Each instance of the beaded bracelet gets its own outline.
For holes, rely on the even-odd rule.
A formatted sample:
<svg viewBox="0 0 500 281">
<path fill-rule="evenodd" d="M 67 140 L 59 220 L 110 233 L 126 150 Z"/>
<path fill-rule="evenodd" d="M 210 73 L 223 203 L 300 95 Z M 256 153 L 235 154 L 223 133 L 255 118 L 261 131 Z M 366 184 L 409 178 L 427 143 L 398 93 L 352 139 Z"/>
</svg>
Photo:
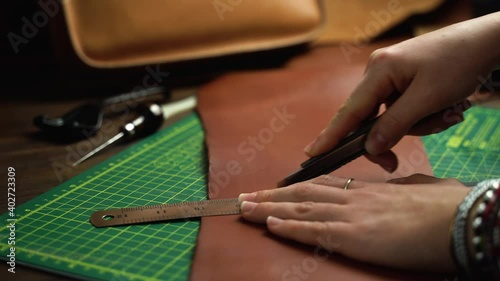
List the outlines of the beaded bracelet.
<svg viewBox="0 0 500 281">
<path fill-rule="evenodd" d="M 475 186 L 472 190 L 465 198 L 458 208 L 453 227 L 451 240 L 454 257 L 460 269 L 466 275 L 470 277 L 479 278 L 484 281 L 484 277 L 493 278 L 499 273 L 499 266 L 497 262 L 497 256 L 499 252 L 495 252 L 495 234 L 499 232 L 500 228 L 495 226 L 499 220 L 498 216 L 500 205 L 500 193 L 498 193 L 500 180 L 488 180 L 482 182 Z M 471 226 L 474 234 L 470 238 L 467 233 Z M 474 213 L 475 215 L 470 225 L 469 223 L 469 217 Z M 496 244 L 500 244 L 500 241 L 496 241 Z M 483 200 L 478 205 L 479 200 Z M 474 210 L 471 209 L 475 206 Z"/>
<path fill-rule="evenodd" d="M 498 180 L 491 188 L 487 190 L 479 200 L 481 200 L 475 210 L 472 226 L 472 238 L 468 239 L 471 252 L 469 255 L 472 261 L 474 275 L 483 276 L 482 281 L 485 278 L 494 278 L 491 280 L 500 280 L 500 269 L 497 263 L 499 253 L 495 253 L 494 246 L 494 230 L 500 208 L 500 188 L 498 188 Z"/>
</svg>

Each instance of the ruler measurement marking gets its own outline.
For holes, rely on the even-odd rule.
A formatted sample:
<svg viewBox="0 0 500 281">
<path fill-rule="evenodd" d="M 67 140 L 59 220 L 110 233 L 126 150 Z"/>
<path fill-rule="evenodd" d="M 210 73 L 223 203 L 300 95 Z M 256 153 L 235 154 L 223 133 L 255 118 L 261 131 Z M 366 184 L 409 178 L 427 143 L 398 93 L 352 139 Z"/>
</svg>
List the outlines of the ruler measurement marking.
<svg viewBox="0 0 500 281">
<path fill-rule="evenodd" d="M 91 223 L 96 227 L 101 227 L 127 225 L 151 222 L 155 222 L 182 219 L 208 216 L 235 215 L 240 213 L 240 205 L 237 198 L 221 199 L 183 202 L 145 206 L 127 207 L 127 208 L 103 210 L 94 212 L 90 218 Z"/>
</svg>

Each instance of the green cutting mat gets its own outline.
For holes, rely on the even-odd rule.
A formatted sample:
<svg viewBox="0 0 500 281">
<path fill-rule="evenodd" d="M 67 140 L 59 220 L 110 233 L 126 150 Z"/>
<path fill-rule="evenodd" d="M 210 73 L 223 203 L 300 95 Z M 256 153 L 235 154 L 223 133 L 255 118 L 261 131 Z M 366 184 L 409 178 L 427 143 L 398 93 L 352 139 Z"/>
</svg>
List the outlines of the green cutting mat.
<svg viewBox="0 0 500 281">
<path fill-rule="evenodd" d="M 192 115 L 173 126 L 156 134 L 84 173 L 17 208 L 16 237 L 16 257 L 18 262 L 83 279 L 98 280 L 187 280 L 199 226 L 199 221 L 189 221 L 106 228 L 95 228 L 87 221 L 93 210 L 182 201 L 203 200 L 206 196 L 205 186 L 206 162 L 203 146 L 203 134 L 199 119 L 196 115 Z M 488 178 L 500 177 L 500 111 L 474 108 L 468 111 L 466 121 L 440 134 L 423 138 L 425 146 L 436 175 L 440 177 L 456 177 L 464 181 L 477 181 Z M 5 259 L 8 252 L 7 243 L 0 244 L 0 257 Z M 7 237 L 8 231 L 5 227 L 0 230 L 1 237 Z M 4 213 L 0 218 L 5 222 L 8 217 Z"/>
<path fill-rule="evenodd" d="M 465 112 L 465 119 L 462 123 L 447 130 L 439 134 L 423 137 L 424 144 L 435 175 L 438 177 L 451 177 L 456 178 L 464 182 L 475 182 L 493 178 L 500 178 L 500 110 L 480 107 L 474 107 Z"/>
<path fill-rule="evenodd" d="M 90 280 L 187 280 L 199 227 L 199 221 L 188 221 L 106 228 L 94 228 L 89 221 L 89 217 L 94 210 L 206 199 L 206 173 L 204 153 L 203 132 L 198 117 L 193 114 L 171 127 L 159 132 L 95 167 L 64 183 L 44 194 L 16 208 L 16 240 L 15 249 L 17 262 L 67 275 Z M 1 258 L 5 259 L 8 252 L 7 238 L 9 234 L 5 226 L 1 228 L 0 233 L 2 240 L 0 247 Z M 0 219 L 5 222 L 9 217 L 5 213 Z"/>
</svg>

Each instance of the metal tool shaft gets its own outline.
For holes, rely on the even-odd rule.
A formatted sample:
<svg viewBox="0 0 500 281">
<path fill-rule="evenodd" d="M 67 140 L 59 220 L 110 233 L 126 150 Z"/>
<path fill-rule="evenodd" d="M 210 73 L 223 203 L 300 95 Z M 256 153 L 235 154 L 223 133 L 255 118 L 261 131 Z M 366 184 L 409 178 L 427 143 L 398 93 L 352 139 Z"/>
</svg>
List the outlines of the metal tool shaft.
<svg viewBox="0 0 500 281">
<path fill-rule="evenodd" d="M 129 140 L 135 137 L 142 137 L 151 134 L 157 130 L 161 125 L 163 121 L 163 115 L 162 110 L 160 106 L 156 104 L 152 104 L 148 105 L 145 105 L 138 108 L 139 115 L 134 119 L 126 124 L 122 127 L 120 132 L 104 143 L 71 165 L 74 167 L 81 163 L 105 148 L 119 140 L 124 139 Z"/>
<path fill-rule="evenodd" d="M 123 132 L 119 132 L 119 133 L 96 148 L 87 154 L 85 155 L 77 161 L 72 164 L 73 168 L 74 167 L 83 162 L 89 158 L 96 154 L 108 146 L 116 142 L 125 136 L 125 133 Z"/>
<path fill-rule="evenodd" d="M 119 133 L 72 164 L 73 168 L 78 165 L 110 145 L 122 139 L 127 140 L 131 139 L 134 137 L 142 137 L 153 133 L 160 127 L 164 120 L 178 113 L 193 109 L 196 105 L 196 96 L 191 96 L 189 97 L 166 105 L 160 106 L 156 104 L 142 105 L 137 109 L 139 116 L 134 119 L 123 126 L 120 133 Z"/>
</svg>

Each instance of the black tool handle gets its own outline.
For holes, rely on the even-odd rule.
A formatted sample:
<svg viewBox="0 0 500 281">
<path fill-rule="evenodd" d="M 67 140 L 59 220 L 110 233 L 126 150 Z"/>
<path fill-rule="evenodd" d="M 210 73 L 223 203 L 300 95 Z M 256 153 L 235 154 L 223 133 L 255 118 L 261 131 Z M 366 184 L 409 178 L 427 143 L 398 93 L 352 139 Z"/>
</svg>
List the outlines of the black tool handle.
<svg viewBox="0 0 500 281">
<path fill-rule="evenodd" d="M 164 119 L 162 109 L 160 105 L 153 103 L 151 104 L 142 105 L 137 108 L 138 117 L 123 126 L 122 130 L 125 134 L 125 140 L 133 137 L 143 137 L 153 133 L 159 129 L 162 124 Z"/>
<path fill-rule="evenodd" d="M 287 177 L 278 183 L 278 187 L 286 186 L 295 183 L 305 181 L 324 174 L 327 174 L 335 170 L 366 153 L 364 146 L 367 134 L 378 118 L 377 117 L 364 124 L 357 130 L 348 135 L 342 140 L 332 149 L 320 155 L 311 158 L 301 164 L 302 169 L 300 169 Z"/>
</svg>

